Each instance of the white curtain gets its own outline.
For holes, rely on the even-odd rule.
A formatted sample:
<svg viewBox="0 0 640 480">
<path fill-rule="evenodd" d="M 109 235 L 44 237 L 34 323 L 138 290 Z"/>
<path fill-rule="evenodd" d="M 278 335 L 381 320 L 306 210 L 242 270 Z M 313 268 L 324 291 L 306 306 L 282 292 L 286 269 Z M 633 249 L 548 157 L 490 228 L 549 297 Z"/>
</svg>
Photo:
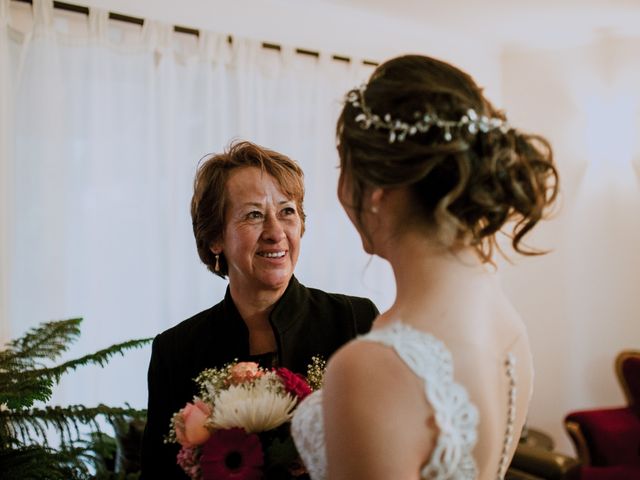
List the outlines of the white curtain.
<svg viewBox="0 0 640 480">
<path fill-rule="evenodd" d="M 335 193 L 337 175 L 334 128 L 342 96 L 349 88 L 365 80 L 371 70 L 355 57 L 350 63 L 336 61 L 323 53 L 317 58 L 296 53 L 285 45 L 280 52 L 263 48 L 260 42 L 235 37 L 230 45 L 226 35 L 200 31 L 199 37 L 174 33 L 171 26 L 149 21 L 142 27 L 109 20 L 107 12 L 92 8 L 88 16 L 53 11 L 52 1 L 34 0 L 32 5 L 0 0 L 0 221 L 2 302 L 0 306 L 1 341 L 14 337 L 42 321 L 84 316 L 81 339 L 69 352 L 71 358 L 127 339 L 151 336 L 220 301 L 227 283 L 209 273 L 198 259 L 191 229 L 189 210 L 193 176 L 199 159 L 207 153 L 220 151 L 234 138 L 248 139 L 280 151 L 299 161 L 306 173 L 308 223 L 296 274 L 304 284 L 328 290 L 369 296 L 383 308 L 393 297 L 393 282 L 386 266 L 362 253 L 358 237 L 338 205 Z M 106 370 L 88 368 L 69 375 L 54 398 L 54 403 L 96 403 L 146 405 L 146 372 L 149 348 L 113 360 Z"/>
</svg>

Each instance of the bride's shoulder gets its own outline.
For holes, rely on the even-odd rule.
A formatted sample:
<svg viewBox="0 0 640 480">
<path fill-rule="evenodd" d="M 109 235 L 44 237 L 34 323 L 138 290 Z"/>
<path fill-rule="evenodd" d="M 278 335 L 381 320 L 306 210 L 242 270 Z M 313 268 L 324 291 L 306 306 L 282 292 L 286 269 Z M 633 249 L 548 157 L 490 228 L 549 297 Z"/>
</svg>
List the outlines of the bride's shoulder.
<svg viewBox="0 0 640 480">
<path fill-rule="evenodd" d="M 359 472 L 360 478 L 406 478 L 422 464 L 433 446 L 437 432 L 432 426 L 433 409 L 426 400 L 423 384 L 392 347 L 379 342 L 353 341 L 343 347 L 329 360 L 323 386 L 323 407 L 328 458 L 336 463 L 344 465 L 356 462 L 354 470 Z M 363 451 L 372 452 L 364 466 L 359 459 Z M 417 423 L 423 424 L 426 428 L 415 428 Z"/>
<path fill-rule="evenodd" d="M 378 341 L 362 341 L 381 336 L 387 337 L 389 332 L 385 329 L 373 330 L 359 339 L 346 344 L 333 355 L 328 363 L 323 385 L 324 395 L 331 397 L 334 394 L 355 403 L 392 392 L 403 395 L 407 389 L 419 391 L 419 385 L 415 383 L 415 375 L 391 343 Z"/>
<path fill-rule="evenodd" d="M 350 342 L 340 348 L 329 360 L 324 380 L 325 384 L 329 381 L 345 381 L 352 382 L 362 378 L 370 378 L 375 371 L 376 381 L 383 381 L 385 376 L 400 366 L 400 362 L 392 348 L 379 342 L 360 341 L 371 335 L 375 335 L 377 331 L 373 331 L 358 339 Z"/>
<path fill-rule="evenodd" d="M 358 377 L 363 374 L 371 375 L 371 371 L 375 371 L 377 375 L 383 375 L 388 368 L 395 363 L 396 356 L 391 348 L 383 343 L 377 342 L 361 341 L 371 336 L 376 335 L 376 331 L 372 331 L 356 340 L 350 342 L 341 347 L 329 360 L 325 377 L 325 382 L 332 377 Z"/>
</svg>

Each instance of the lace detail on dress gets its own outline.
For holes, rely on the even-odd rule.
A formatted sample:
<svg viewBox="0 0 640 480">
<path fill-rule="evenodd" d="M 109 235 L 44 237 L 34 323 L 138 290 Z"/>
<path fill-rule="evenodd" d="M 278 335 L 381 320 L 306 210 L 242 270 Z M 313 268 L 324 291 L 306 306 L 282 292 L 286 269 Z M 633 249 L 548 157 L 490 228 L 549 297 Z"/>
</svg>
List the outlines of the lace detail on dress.
<svg viewBox="0 0 640 480">
<path fill-rule="evenodd" d="M 324 480 L 326 477 L 326 452 L 324 438 L 322 400 L 322 391 L 320 390 L 314 392 L 302 401 L 296 409 L 291 424 L 291 431 L 296 447 L 305 466 L 312 480 Z"/>
<path fill-rule="evenodd" d="M 466 480 L 475 479 L 477 475 L 477 468 L 471 453 L 477 437 L 478 412 L 475 406 L 470 402 L 466 390 L 453 380 L 453 364 L 451 354 L 442 342 L 431 335 L 399 322 L 359 337 L 359 340 L 378 342 L 390 346 L 417 376 L 424 379 L 425 394 L 434 411 L 436 423 L 440 431 L 430 461 L 422 468 L 421 475 L 422 479 L 439 479 Z M 313 480 L 324 480 L 326 476 L 326 455 L 324 439 L 321 392 L 316 392 L 301 403 L 295 412 L 292 424 L 292 434 L 299 452 Z"/>
<path fill-rule="evenodd" d="M 453 380 L 454 369 L 451 354 L 442 342 L 426 332 L 422 332 L 402 323 L 395 323 L 389 328 L 373 331 L 365 339 L 380 342 L 393 348 L 399 356 L 415 374 L 425 380 L 425 394 L 434 411 L 436 423 L 440 431 L 431 459 L 422 469 L 421 476 L 425 479 L 476 479 L 477 469 L 471 453 L 477 437 L 478 411 L 470 401 L 465 388 Z"/>
</svg>

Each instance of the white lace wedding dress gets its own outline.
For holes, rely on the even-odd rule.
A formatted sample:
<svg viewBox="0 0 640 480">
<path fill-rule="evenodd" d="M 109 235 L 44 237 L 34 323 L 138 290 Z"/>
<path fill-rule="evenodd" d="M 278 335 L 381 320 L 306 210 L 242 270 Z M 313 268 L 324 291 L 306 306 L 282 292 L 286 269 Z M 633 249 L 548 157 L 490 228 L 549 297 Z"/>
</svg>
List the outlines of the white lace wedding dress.
<svg viewBox="0 0 640 480">
<path fill-rule="evenodd" d="M 421 478 L 426 479 L 443 479 L 464 480 L 477 478 L 477 469 L 472 453 L 477 437 L 478 413 L 476 407 L 472 404 L 464 387 L 454 381 L 452 356 L 444 344 L 433 336 L 402 323 L 397 322 L 359 337 L 356 341 L 373 341 L 392 347 L 398 355 L 416 375 L 424 380 L 425 394 L 435 413 L 435 420 L 440 432 L 431 459 L 421 470 Z M 297 408 L 292 421 L 292 434 L 297 448 L 312 480 L 325 480 L 327 464 L 324 438 L 322 410 L 322 390 L 310 394 Z M 502 478 L 505 460 L 500 465 L 497 477 Z"/>
</svg>

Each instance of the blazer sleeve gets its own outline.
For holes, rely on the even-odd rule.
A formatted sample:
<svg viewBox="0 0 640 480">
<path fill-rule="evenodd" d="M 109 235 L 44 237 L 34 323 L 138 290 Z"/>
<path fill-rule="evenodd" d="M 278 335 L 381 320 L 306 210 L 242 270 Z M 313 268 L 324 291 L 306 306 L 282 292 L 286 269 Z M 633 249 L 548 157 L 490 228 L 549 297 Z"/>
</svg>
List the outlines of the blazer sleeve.
<svg viewBox="0 0 640 480">
<path fill-rule="evenodd" d="M 379 312 L 375 304 L 369 298 L 356 297 L 352 297 L 352 304 L 355 320 L 357 333 L 358 335 L 366 333 L 370 331 L 373 321 L 379 316 Z"/>
<path fill-rule="evenodd" d="M 141 480 L 170 479 L 189 479 L 176 462 L 176 456 L 179 450 L 179 444 L 164 444 L 164 438 L 169 432 L 170 419 L 174 413 L 172 406 L 167 403 L 170 397 L 172 373 L 169 368 L 169 363 L 166 358 L 168 354 L 162 335 L 157 335 L 153 342 L 151 357 L 148 372 L 148 403 L 147 420 L 143 437 L 141 456 Z"/>
</svg>

